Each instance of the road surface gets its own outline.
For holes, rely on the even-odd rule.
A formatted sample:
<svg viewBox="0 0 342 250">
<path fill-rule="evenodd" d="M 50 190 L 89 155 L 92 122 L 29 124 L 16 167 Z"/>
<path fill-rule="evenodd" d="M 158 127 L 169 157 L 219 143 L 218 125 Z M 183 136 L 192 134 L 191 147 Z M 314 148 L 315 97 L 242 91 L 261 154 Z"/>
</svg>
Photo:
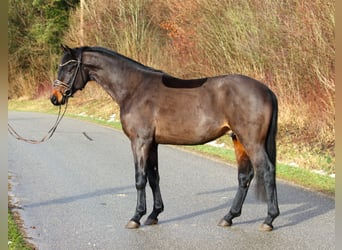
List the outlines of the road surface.
<svg viewBox="0 0 342 250">
<path fill-rule="evenodd" d="M 8 173 L 11 186 L 10 196 L 22 219 L 27 236 L 40 249 L 83 249 L 209 249 L 335 249 L 335 203 L 334 199 L 278 181 L 278 191 L 280 215 L 274 222 L 274 230 L 270 232 L 261 232 L 257 230 L 266 215 L 266 204 L 256 201 L 252 186 L 245 202 L 241 216 L 235 219 L 232 228 L 217 227 L 217 223 L 227 212 L 231 204 L 237 188 L 237 171 L 223 162 L 215 161 L 169 146 L 161 146 L 159 150 L 159 160 L 161 180 L 161 188 L 165 209 L 159 217 L 160 224 L 153 226 L 143 226 L 136 230 L 128 230 L 123 227 L 134 213 L 136 201 L 133 160 L 129 141 L 122 132 L 87 122 L 69 118 L 64 118 L 53 137 L 45 143 L 34 145 L 17 140 L 8 135 Z M 35 113 L 9 112 L 9 122 L 23 136 L 36 139 L 42 138 L 54 122 L 55 116 Z M 147 193 L 148 214 L 152 207 L 151 193 L 148 186 Z"/>
</svg>

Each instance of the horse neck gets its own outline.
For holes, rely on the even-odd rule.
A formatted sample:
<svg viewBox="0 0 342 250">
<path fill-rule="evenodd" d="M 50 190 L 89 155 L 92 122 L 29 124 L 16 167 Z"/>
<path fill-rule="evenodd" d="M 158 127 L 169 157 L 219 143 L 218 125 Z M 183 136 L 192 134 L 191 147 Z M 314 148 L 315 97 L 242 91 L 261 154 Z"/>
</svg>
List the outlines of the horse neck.
<svg viewBox="0 0 342 250">
<path fill-rule="evenodd" d="M 108 94 L 121 106 L 130 98 L 141 81 L 143 77 L 143 73 L 129 65 L 125 60 L 109 55 L 105 55 L 101 53 L 92 51 L 88 51 L 83 53 L 82 61 L 89 74 L 89 78 L 94 81 L 101 85 Z"/>
</svg>

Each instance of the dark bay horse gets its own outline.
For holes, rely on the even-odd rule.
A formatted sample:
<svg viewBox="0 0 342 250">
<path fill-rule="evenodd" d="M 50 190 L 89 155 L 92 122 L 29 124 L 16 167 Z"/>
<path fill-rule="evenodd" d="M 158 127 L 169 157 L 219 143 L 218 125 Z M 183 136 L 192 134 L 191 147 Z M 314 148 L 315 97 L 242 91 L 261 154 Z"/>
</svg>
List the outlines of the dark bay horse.
<svg viewBox="0 0 342 250">
<path fill-rule="evenodd" d="M 231 226 L 233 218 L 240 216 L 242 207 L 249 187 L 255 173 L 257 182 L 256 187 L 257 193 L 266 199 L 268 208 L 267 215 L 260 229 L 268 232 L 273 229 L 272 221 L 279 215 L 276 186 L 276 140 L 278 107 L 276 95 L 265 85 L 254 79 L 241 75 L 226 75 L 199 79 L 185 80 L 176 78 L 159 70 L 148 67 L 115 52 L 99 47 L 88 47 L 70 48 L 66 46 L 62 46 L 64 52 L 58 72 L 58 80 L 55 80 L 51 101 L 54 105 L 63 105 L 77 91 L 83 89 L 88 81 L 96 81 L 120 105 L 120 117 L 124 132 L 130 140 L 134 158 L 135 170 L 135 181 L 137 192 L 137 205 L 134 215 L 127 224 L 126 228 L 139 228 L 140 220 L 146 213 L 146 197 L 145 188 L 148 180 L 153 193 L 153 210 L 145 222 L 146 225 L 157 224 L 159 215 L 164 208 L 159 185 L 158 158 L 158 144 L 191 145 L 202 144 L 215 139 L 229 132 L 233 132 L 233 139 L 238 167 L 238 188 L 230 210 L 219 222 L 219 226 Z"/>
</svg>

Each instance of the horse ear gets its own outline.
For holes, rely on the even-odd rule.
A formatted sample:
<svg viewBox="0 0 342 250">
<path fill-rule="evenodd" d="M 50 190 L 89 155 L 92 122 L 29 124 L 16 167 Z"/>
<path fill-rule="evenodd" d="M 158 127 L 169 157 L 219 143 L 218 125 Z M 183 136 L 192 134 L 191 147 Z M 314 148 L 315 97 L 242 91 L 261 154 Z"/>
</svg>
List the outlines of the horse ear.
<svg viewBox="0 0 342 250">
<path fill-rule="evenodd" d="M 61 47 L 64 53 L 65 52 L 71 54 L 71 48 L 70 48 L 66 45 L 61 44 Z"/>
</svg>

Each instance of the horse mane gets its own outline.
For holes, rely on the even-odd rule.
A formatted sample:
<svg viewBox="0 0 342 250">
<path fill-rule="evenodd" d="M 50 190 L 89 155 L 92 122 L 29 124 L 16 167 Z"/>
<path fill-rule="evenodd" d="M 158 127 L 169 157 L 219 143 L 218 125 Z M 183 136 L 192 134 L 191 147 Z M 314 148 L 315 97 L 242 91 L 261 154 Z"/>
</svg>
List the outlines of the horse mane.
<svg viewBox="0 0 342 250">
<path fill-rule="evenodd" d="M 98 46 L 93 47 L 85 46 L 80 48 L 82 52 L 85 51 L 97 52 L 103 54 L 115 57 L 115 58 L 119 58 L 127 62 L 131 65 L 132 65 L 136 68 L 151 72 L 166 74 L 163 71 L 147 66 L 141 63 L 123 55 L 119 53 L 102 47 L 96 47 Z"/>
<path fill-rule="evenodd" d="M 154 73 L 158 73 L 162 74 L 162 81 L 165 86 L 171 88 L 196 88 L 202 86 L 207 80 L 207 78 L 195 79 L 180 79 L 172 76 L 162 71 L 145 65 L 132 59 L 114 51 L 101 47 L 96 47 L 98 46 L 93 47 L 86 46 L 78 48 L 80 52 L 81 53 L 85 51 L 97 52 L 105 55 L 110 56 L 121 59 L 138 69 Z"/>
</svg>

